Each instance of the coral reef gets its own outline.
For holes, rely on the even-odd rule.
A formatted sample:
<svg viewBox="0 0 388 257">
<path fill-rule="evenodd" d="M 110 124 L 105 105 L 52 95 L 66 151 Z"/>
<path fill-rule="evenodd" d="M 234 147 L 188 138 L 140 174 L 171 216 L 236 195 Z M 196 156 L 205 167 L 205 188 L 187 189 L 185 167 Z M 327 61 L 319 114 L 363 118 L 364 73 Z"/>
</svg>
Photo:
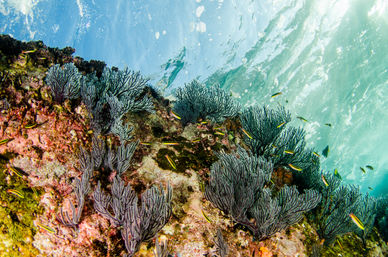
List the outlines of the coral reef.
<svg viewBox="0 0 388 257">
<path fill-rule="evenodd" d="M 217 87 L 207 88 L 194 81 L 178 91 L 180 96 L 175 103 L 165 99 L 138 73 L 126 69 L 108 68 L 101 61 L 85 61 L 79 57 L 73 57 L 74 48 L 59 49 L 46 47 L 42 42 L 20 42 L 8 36 L 0 35 L 0 48 L 2 56 L 0 60 L 0 188 L 0 256 L 181 256 L 311 256 L 312 252 L 326 256 L 386 256 L 388 248 L 382 237 L 386 231 L 387 202 L 361 195 L 355 187 L 341 185 L 339 177 L 320 172 L 319 159 L 312 149 L 305 149 L 304 130 L 287 126 L 291 116 L 283 107 L 273 111 L 267 107 L 250 107 L 238 117 L 240 106 L 226 93 Z M 81 75 L 79 95 L 70 90 L 73 84 L 65 82 L 57 95 L 50 85 L 57 74 L 66 74 L 65 69 Z M 353 212 L 362 222 L 365 229 L 361 230 L 351 219 L 348 212 Z M 303 214 L 317 205 L 320 197 L 318 191 L 323 199 L 313 211 Z M 355 203 L 348 203 L 347 195 L 355 199 Z M 347 225 L 355 234 L 341 228 Z M 372 226 L 373 222 L 381 231 L 381 235 Z M 297 172 L 289 164 L 304 171 Z"/>
</svg>

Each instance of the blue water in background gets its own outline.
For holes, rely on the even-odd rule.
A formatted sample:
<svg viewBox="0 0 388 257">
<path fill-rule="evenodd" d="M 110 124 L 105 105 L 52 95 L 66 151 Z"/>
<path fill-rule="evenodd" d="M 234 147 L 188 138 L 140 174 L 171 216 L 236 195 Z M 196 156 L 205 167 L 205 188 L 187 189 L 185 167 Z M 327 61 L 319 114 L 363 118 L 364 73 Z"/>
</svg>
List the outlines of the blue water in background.
<svg viewBox="0 0 388 257">
<path fill-rule="evenodd" d="M 7 33 L 20 40 L 43 40 L 46 45 L 60 47 L 71 46 L 76 49 L 76 54 L 86 59 L 104 60 L 109 66 L 126 67 L 139 71 L 151 79 L 151 83 L 168 94 L 195 78 L 207 84 L 220 84 L 225 90 L 230 91 L 243 105 L 264 104 L 274 107 L 280 103 L 293 114 L 294 120 L 292 125 L 305 127 L 308 145 L 320 152 L 329 144 L 330 150 L 328 158 L 321 157 L 322 169 L 329 170 L 337 169 L 346 182 L 361 186 L 362 191 L 375 195 L 388 194 L 388 168 L 388 0 L 294 0 L 241 0 L 237 1 L 217 0 L 166 1 L 86 0 L 51 1 L 43 0 L 0 0 L 0 33 Z M 359 168 L 372 164 L 374 171 L 366 169 L 366 175 Z M 276 92 L 284 93 L 276 98 L 269 97 Z M 308 123 L 294 118 L 302 115 Z M 333 127 L 324 126 L 330 122 Z"/>
</svg>

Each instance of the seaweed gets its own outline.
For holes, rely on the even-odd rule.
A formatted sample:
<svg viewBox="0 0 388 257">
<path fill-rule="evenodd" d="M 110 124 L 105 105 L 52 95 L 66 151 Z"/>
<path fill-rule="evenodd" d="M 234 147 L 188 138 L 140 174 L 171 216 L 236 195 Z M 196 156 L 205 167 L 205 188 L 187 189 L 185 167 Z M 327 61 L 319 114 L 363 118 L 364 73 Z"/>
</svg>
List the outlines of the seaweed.
<svg viewBox="0 0 388 257">
<path fill-rule="evenodd" d="M 178 88 L 176 95 L 177 99 L 172 110 L 180 116 L 182 124 L 185 125 L 189 123 L 194 123 L 201 119 L 203 120 L 208 119 L 215 122 L 221 122 L 228 118 L 237 116 L 240 109 L 240 104 L 234 100 L 234 99 L 218 86 L 207 87 L 195 80 L 190 83 L 186 84 L 184 88 Z"/>
</svg>

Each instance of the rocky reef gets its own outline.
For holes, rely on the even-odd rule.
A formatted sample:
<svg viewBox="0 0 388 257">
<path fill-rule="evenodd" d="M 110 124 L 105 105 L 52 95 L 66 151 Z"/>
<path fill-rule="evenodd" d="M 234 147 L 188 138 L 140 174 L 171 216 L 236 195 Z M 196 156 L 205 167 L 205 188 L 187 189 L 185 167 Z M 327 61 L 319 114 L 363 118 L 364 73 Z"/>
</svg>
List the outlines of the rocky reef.
<svg viewBox="0 0 388 257">
<path fill-rule="evenodd" d="M 75 227 L 65 225 L 60 211 L 75 215 L 72 204 L 80 209 L 78 195 L 74 191 L 84 172 L 80 160 L 83 151 L 92 152 L 96 138 L 103 141 L 111 149 L 119 148 L 123 140 L 114 133 L 97 133 L 93 123 L 94 117 L 86 104 L 77 98 L 65 100 L 61 103 L 55 102 L 51 89 L 46 79 L 49 68 L 57 64 L 73 63 L 82 75 L 95 74 L 96 78 L 104 76 L 105 63 L 100 61 L 86 61 L 79 57 L 73 57 L 74 49 L 70 48 L 59 49 L 47 47 L 41 42 L 21 42 L 2 34 L 0 40 L 0 143 L 0 256 L 126 256 L 126 246 L 122 237 L 122 228 L 96 212 L 93 194 L 100 180 L 103 192 L 109 192 L 118 170 L 105 168 L 94 169 L 89 180 L 91 189 L 85 196 L 84 203 L 80 210 L 80 218 Z M 229 117 L 219 121 L 203 118 L 191 123 L 188 118 L 183 125 L 178 115 L 174 112 L 171 101 L 163 97 L 151 86 L 147 85 L 141 95 L 152 101 L 153 111 L 127 112 L 121 116 L 124 125 L 132 128 L 130 141 L 137 142 L 130 164 L 121 177 L 126 185 L 130 185 L 137 198 L 153 186 L 171 187 L 173 192 L 171 202 L 172 214 L 165 226 L 150 240 L 143 242 L 135 256 L 245 256 L 249 257 L 268 256 L 387 256 L 388 246 L 375 228 L 363 239 L 351 232 L 337 237 L 331 244 L 326 245 L 317 232 L 316 220 L 306 215 L 297 223 L 258 241 L 254 239 L 251 231 L 231 218 L 205 198 L 205 187 L 210 181 L 212 164 L 219 160 L 218 152 L 235 153 L 240 145 L 248 151 L 250 145 L 246 143 L 247 132 L 241 129 L 242 125 L 238 117 Z M 296 180 L 292 169 L 279 165 L 271 171 L 271 181 L 265 182 L 265 188 L 270 187 L 277 192 L 286 185 L 294 185 Z M 227 251 L 220 250 L 220 234 L 216 231 L 220 231 Z M 155 251 L 155 244 L 165 246 L 164 253 Z"/>
</svg>

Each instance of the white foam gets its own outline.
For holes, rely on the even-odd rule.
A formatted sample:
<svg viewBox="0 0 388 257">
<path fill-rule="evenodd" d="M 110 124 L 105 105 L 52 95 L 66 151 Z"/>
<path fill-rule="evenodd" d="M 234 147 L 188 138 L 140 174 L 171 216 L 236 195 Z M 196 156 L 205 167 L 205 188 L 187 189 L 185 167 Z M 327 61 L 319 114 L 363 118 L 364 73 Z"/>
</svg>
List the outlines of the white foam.
<svg viewBox="0 0 388 257">
<path fill-rule="evenodd" d="M 82 18 L 84 14 L 83 10 L 84 8 L 80 0 L 76 0 L 79 11 L 79 14 Z"/>
<path fill-rule="evenodd" d="M 202 4 L 201 6 L 197 7 L 196 12 L 196 16 L 199 18 L 202 14 L 204 12 L 205 8 Z"/>
</svg>

